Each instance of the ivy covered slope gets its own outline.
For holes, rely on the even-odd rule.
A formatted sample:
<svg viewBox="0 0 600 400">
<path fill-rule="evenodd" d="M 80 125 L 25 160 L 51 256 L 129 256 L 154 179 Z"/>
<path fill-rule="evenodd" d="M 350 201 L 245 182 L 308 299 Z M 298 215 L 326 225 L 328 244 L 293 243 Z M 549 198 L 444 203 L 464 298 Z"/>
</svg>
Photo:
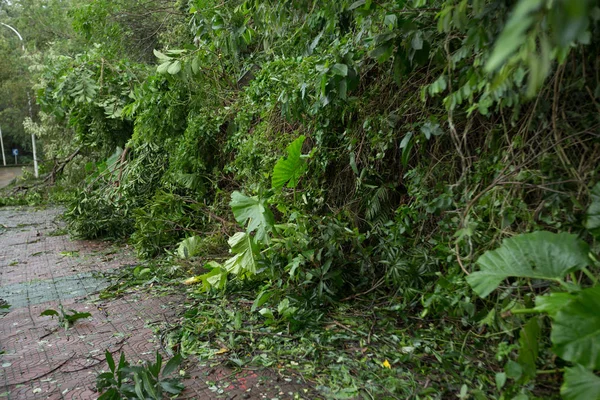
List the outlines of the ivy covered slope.
<svg viewBox="0 0 600 400">
<path fill-rule="evenodd" d="M 599 399 L 598 356 L 598 244 L 600 125 L 600 10 L 593 0 L 553 0 L 241 1 L 180 0 L 175 2 L 77 1 L 68 9 L 76 41 L 58 41 L 39 55 L 37 95 L 42 117 L 27 128 L 45 135 L 44 146 L 62 155 L 77 154 L 64 177 L 78 187 L 66 217 L 72 234 L 81 238 L 128 238 L 142 258 L 162 256 L 185 271 L 192 297 L 201 299 L 191 310 L 178 335 L 171 337 L 183 351 L 213 358 L 224 353 L 209 352 L 211 336 L 225 335 L 229 363 L 273 365 L 293 356 L 298 368 L 319 383 L 324 395 L 341 398 L 550 398 Z M 271 342 L 242 334 L 253 330 L 290 335 L 290 342 Z M 206 311 L 208 298 L 220 304 L 219 312 Z M 210 317 L 214 325 L 196 322 Z"/>
</svg>

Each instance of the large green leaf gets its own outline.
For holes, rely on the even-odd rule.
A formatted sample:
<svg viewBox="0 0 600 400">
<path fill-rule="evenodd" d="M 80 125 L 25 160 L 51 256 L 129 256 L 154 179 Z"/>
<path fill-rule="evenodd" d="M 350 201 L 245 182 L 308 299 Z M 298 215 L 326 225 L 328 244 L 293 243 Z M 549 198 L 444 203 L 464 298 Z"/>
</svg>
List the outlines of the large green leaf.
<svg viewBox="0 0 600 400">
<path fill-rule="evenodd" d="M 539 342 L 541 330 L 540 329 L 539 319 L 537 317 L 533 317 L 524 325 L 520 332 L 519 345 L 519 352 L 517 361 L 521 366 L 523 370 L 523 378 L 526 382 L 530 379 L 535 378 L 536 374 L 536 363 L 539 351 Z"/>
<path fill-rule="evenodd" d="M 585 225 L 587 229 L 591 231 L 596 237 L 600 237 L 600 181 L 592 189 L 590 199 L 591 200 L 587 212 Z"/>
<path fill-rule="evenodd" d="M 573 294 L 565 292 L 556 292 L 548 295 L 538 296 L 535 299 L 535 310 L 543 313 L 547 313 L 551 318 L 555 317 L 557 313 L 575 298 Z"/>
<path fill-rule="evenodd" d="M 496 289 L 501 282 L 508 277 L 519 277 L 554 280 L 563 278 L 566 274 L 587 266 L 589 262 L 589 246 L 575 235 L 566 233 L 554 233 L 542 231 L 520 235 L 504 240 L 501 247 L 495 250 L 484 253 L 476 262 L 482 270 L 473 273 L 466 278 L 475 292 L 483 298 Z"/>
<path fill-rule="evenodd" d="M 201 248 L 201 238 L 197 236 L 192 236 L 181 241 L 178 247 L 177 253 L 179 257 L 184 259 L 192 257 L 198 255 Z"/>
<path fill-rule="evenodd" d="M 244 232 L 238 232 L 228 240 L 231 250 L 235 255 L 226 261 L 225 261 L 224 266 L 227 271 L 234 274 L 243 274 L 241 275 L 255 274 L 257 270 L 257 262 L 255 258 L 259 251 L 252 237 L 248 234 Z"/>
<path fill-rule="evenodd" d="M 219 290 L 224 288 L 227 282 L 227 278 L 228 274 L 227 270 L 220 264 L 214 261 L 211 261 L 205 265 L 205 268 L 212 268 L 209 272 L 196 277 L 202 284 L 202 291 L 209 291 L 212 287 Z"/>
<path fill-rule="evenodd" d="M 564 400 L 600 400 L 600 378 L 592 372 L 579 365 L 575 365 L 573 368 L 566 368 L 564 376 L 564 383 L 561 388 L 561 394 Z"/>
<path fill-rule="evenodd" d="M 306 162 L 302 157 L 301 151 L 306 136 L 301 135 L 286 148 L 287 156 L 279 159 L 274 167 L 272 179 L 272 187 L 276 189 L 282 188 L 287 183 L 288 187 L 293 188 L 297 186 L 299 177 L 306 170 Z"/>
<path fill-rule="evenodd" d="M 256 231 L 256 240 L 261 241 L 266 239 L 267 233 L 271 230 L 274 223 L 274 217 L 271 211 L 266 204 L 266 199 L 257 197 L 249 197 L 235 190 L 231 196 L 231 200 L 230 205 L 234 214 L 236 221 L 243 226 L 247 225 L 247 231 L 250 232 Z"/>
<path fill-rule="evenodd" d="M 600 285 L 592 288 L 585 289 L 578 293 L 575 299 L 570 302 L 557 313 L 554 320 L 551 336 L 554 352 L 563 359 L 571 362 L 580 364 L 589 369 L 600 369 Z"/>
</svg>

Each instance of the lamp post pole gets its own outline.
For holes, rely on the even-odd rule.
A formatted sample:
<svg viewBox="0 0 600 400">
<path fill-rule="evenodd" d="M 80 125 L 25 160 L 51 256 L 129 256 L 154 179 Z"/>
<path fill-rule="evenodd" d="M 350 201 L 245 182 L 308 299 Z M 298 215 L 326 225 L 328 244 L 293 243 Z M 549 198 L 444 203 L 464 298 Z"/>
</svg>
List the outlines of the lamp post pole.
<svg viewBox="0 0 600 400">
<path fill-rule="evenodd" d="M 2 134 L 1 127 L 0 128 L 0 145 L 2 154 L 3 164 L 5 166 L 6 166 L 6 162 L 5 153 L 4 147 Z"/>
<path fill-rule="evenodd" d="M 34 168 L 34 174 L 37 179 L 39 176 L 37 158 L 36 145 L 35 136 L 32 132 L 31 137 L 33 154 Z M 21 46 L 23 53 L 25 50 L 23 38 L 20 34 L 16 29 L 9 25 L 4 23 L 0 23 L 2 25 L 10 29 L 17 35 L 21 42 Z M 29 112 L 30 119 L 32 119 L 32 114 L 31 97 L 29 91 L 27 91 L 28 104 Z M 0 139 L 1 137 L 1 131 L 0 133 Z M 4 157 L 4 151 L 3 153 L 3 159 Z"/>
</svg>

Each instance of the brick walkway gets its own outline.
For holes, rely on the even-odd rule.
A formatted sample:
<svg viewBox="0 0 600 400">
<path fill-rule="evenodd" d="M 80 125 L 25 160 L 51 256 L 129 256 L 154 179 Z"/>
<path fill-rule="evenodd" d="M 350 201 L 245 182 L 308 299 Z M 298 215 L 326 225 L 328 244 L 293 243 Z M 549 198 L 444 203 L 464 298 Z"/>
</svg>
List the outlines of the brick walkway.
<svg viewBox="0 0 600 400">
<path fill-rule="evenodd" d="M 185 298 L 181 295 L 169 295 L 161 297 L 136 290 L 118 299 L 101 301 L 97 300 L 97 292 L 109 283 L 99 272 L 106 272 L 137 263 L 129 249 L 114 247 L 108 243 L 89 241 L 70 241 L 56 218 L 60 212 L 56 209 L 38 210 L 11 208 L 0 208 L 0 299 L 11 305 L 7 313 L 0 314 L 0 359 L 0 399 L 96 399 L 95 378 L 99 371 L 108 369 L 103 355 L 107 349 L 117 358 L 122 351 L 129 361 L 153 360 L 155 352 L 162 349 L 159 338 L 153 334 L 153 327 L 176 323 L 179 315 L 185 309 Z M 181 398 L 192 399 L 283 399 L 316 398 L 297 377 L 283 377 L 272 371 L 232 371 L 225 368 L 203 367 L 193 360 L 188 360 L 185 367 L 189 377 L 184 383 L 187 387 Z M 64 308 L 93 314 L 91 318 L 80 320 L 68 330 L 59 327 L 56 319 L 39 315 L 46 309 L 58 309 L 61 303 Z"/>
</svg>

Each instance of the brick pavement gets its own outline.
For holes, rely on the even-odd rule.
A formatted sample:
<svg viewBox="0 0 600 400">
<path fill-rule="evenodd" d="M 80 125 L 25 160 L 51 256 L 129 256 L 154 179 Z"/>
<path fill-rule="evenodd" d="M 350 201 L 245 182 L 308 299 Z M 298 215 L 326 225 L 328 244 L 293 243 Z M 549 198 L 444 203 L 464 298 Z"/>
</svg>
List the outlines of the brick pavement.
<svg viewBox="0 0 600 400">
<path fill-rule="evenodd" d="M 96 374 L 108 368 L 103 357 L 107 349 L 117 358 L 122 351 L 129 361 L 153 360 L 156 350 L 164 351 L 152 329 L 164 324 L 175 324 L 185 307 L 185 298 L 182 294 L 162 296 L 134 290 L 121 298 L 99 301 L 97 291 L 109 283 L 100 273 L 136 264 L 136 260 L 130 250 L 99 241 L 71 241 L 56 218 L 60 213 L 59 209 L 36 210 L 24 208 L 0 208 L 0 299 L 12 305 L 7 313 L 0 314 L 0 350 L 5 351 L 0 357 L 0 399 L 95 399 L 99 395 L 94 391 Z M 297 377 L 280 376 L 274 371 L 233 371 L 226 368 L 206 366 L 190 358 L 186 363 L 187 378 L 184 382 L 186 389 L 179 398 L 190 399 L 273 399 L 316 398 L 311 389 Z M 59 327 L 56 320 L 39 314 L 46 309 L 58 309 L 60 304 L 66 309 L 92 313 L 92 317 L 78 321 L 68 330 Z"/>
</svg>

